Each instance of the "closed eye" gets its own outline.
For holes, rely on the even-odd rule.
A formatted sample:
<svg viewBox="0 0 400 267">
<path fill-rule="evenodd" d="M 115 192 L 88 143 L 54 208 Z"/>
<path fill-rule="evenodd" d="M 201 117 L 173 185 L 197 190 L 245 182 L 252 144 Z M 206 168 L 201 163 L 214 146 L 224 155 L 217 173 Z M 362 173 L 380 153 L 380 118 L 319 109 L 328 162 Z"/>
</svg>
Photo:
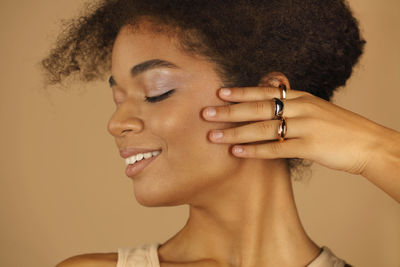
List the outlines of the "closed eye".
<svg viewBox="0 0 400 267">
<path fill-rule="evenodd" d="M 167 98 L 173 93 L 175 92 L 175 89 L 173 89 L 161 95 L 153 97 L 145 97 L 145 101 L 150 102 L 152 103 L 161 101 Z"/>
</svg>

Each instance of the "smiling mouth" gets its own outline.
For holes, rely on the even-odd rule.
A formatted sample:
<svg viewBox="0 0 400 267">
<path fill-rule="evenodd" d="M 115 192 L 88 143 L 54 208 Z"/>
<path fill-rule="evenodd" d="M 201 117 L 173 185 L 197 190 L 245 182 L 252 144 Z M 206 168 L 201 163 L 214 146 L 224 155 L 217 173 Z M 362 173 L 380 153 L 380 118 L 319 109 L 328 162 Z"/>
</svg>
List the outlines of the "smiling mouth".
<svg viewBox="0 0 400 267">
<path fill-rule="evenodd" d="M 161 153 L 161 150 L 157 150 L 159 151 L 155 151 L 143 153 L 139 153 L 130 157 L 126 158 L 125 160 L 126 166 L 130 165 L 131 164 L 136 164 L 134 163 L 139 162 L 143 160 L 144 160 L 157 156 Z"/>
<path fill-rule="evenodd" d="M 138 174 L 148 165 L 158 157 L 161 153 L 162 152 L 156 151 L 160 153 L 155 153 L 155 155 L 152 154 L 152 156 L 146 159 L 147 158 L 142 158 L 142 159 L 133 163 L 131 163 L 127 164 L 126 170 L 125 172 L 127 176 L 132 178 Z"/>
</svg>

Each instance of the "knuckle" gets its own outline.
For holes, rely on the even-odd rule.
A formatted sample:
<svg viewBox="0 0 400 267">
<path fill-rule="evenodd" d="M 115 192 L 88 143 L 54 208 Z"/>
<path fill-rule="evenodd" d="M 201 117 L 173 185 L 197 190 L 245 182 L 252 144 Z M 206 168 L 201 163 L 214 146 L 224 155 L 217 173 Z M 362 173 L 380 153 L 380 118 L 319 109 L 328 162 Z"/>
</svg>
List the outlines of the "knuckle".
<svg viewBox="0 0 400 267">
<path fill-rule="evenodd" d="M 298 98 L 304 101 L 306 101 L 310 102 L 314 100 L 315 96 L 308 92 L 302 92 L 302 95 Z"/>
<path fill-rule="evenodd" d="M 301 101 L 302 109 L 306 111 L 308 114 L 318 112 L 320 108 L 320 107 L 313 96 L 305 95 L 303 96 L 302 96 L 298 99 Z"/>
<path fill-rule="evenodd" d="M 240 132 L 238 128 L 234 128 L 230 130 L 229 133 L 230 133 L 229 135 L 234 139 L 238 138 L 240 134 Z"/>
<path fill-rule="evenodd" d="M 261 101 L 258 102 L 255 102 L 255 110 L 256 114 L 267 114 L 267 108 L 270 109 L 270 105 L 269 102 L 267 107 L 267 102 Z"/>
<path fill-rule="evenodd" d="M 262 87 L 262 93 L 264 98 L 267 99 L 271 98 L 272 95 L 275 95 L 278 90 L 279 93 L 279 89 L 278 88 L 268 87 Z"/>
<path fill-rule="evenodd" d="M 263 133 L 267 132 L 267 133 L 272 131 L 273 125 L 267 121 L 263 121 L 262 123 L 261 121 L 258 125 L 260 132 Z"/>
<path fill-rule="evenodd" d="M 280 154 L 280 153 L 282 149 L 282 143 L 281 143 L 277 141 L 275 142 L 270 143 L 269 149 L 270 147 L 270 151 L 273 155 L 277 155 Z"/>
<path fill-rule="evenodd" d="M 258 145 L 254 145 L 250 147 L 252 148 L 250 149 L 248 149 L 248 150 L 252 156 L 260 156 L 262 152 L 261 151 L 260 147 Z"/>
<path fill-rule="evenodd" d="M 221 110 L 223 114 L 229 117 L 230 116 L 232 112 L 232 108 L 231 105 L 227 105 L 221 108 L 223 109 Z"/>
<path fill-rule="evenodd" d="M 240 99 L 244 99 L 246 97 L 247 93 L 245 89 L 243 88 L 238 88 L 237 87 L 236 92 Z"/>
<path fill-rule="evenodd" d="M 302 95 L 302 97 L 311 97 L 309 98 L 314 97 L 314 95 L 307 91 L 301 91 Z"/>
</svg>

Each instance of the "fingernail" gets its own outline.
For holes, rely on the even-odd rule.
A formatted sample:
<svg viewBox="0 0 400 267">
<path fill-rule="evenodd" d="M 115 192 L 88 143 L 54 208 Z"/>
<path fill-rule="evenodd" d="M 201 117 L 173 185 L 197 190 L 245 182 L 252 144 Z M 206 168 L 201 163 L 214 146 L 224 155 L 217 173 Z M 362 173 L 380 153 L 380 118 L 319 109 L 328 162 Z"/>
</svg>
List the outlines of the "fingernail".
<svg viewBox="0 0 400 267">
<path fill-rule="evenodd" d="M 212 117 L 216 115 L 216 111 L 215 108 L 210 107 L 206 109 L 206 114 L 208 117 Z"/>
<path fill-rule="evenodd" d="M 216 139 L 222 138 L 223 137 L 223 133 L 220 131 L 212 131 L 212 137 Z"/>
<path fill-rule="evenodd" d="M 242 153 L 243 152 L 243 148 L 240 146 L 235 146 L 234 148 L 234 152 L 238 153 Z"/>
<path fill-rule="evenodd" d="M 231 90 L 227 88 L 222 88 L 221 90 L 221 94 L 225 96 L 229 96 L 231 94 Z"/>
</svg>

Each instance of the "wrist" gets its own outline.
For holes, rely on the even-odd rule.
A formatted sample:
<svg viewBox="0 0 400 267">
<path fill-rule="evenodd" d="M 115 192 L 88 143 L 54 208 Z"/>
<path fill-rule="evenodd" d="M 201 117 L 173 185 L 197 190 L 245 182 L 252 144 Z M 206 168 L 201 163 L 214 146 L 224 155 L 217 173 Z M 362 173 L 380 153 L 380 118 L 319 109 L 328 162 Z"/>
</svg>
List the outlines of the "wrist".
<svg viewBox="0 0 400 267">
<path fill-rule="evenodd" d="M 382 128 L 377 132 L 376 138 L 373 143 L 374 143 L 369 152 L 369 158 L 361 174 L 363 176 L 395 199 L 400 202 L 400 133 L 392 129 L 381 126 Z"/>
</svg>

